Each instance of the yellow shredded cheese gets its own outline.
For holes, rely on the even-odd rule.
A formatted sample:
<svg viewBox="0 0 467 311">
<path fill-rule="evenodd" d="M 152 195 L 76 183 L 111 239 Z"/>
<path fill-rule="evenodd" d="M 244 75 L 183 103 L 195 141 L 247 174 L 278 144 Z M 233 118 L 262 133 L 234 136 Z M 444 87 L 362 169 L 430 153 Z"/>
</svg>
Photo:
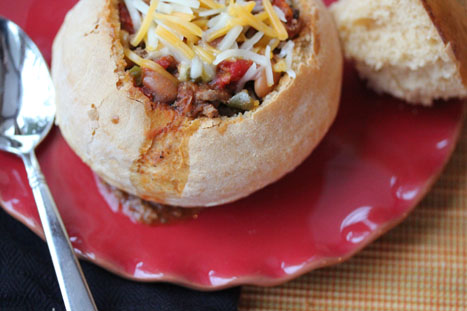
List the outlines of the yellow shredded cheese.
<svg viewBox="0 0 467 311">
<path fill-rule="evenodd" d="M 200 38 L 195 35 L 194 35 L 184 27 L 177 23 L 170 20 L 164 20 L 164 25 L 168 26 L 169 28 L 178 34 L 186 38 L 189 42 L 194 43 L 198 41 L 199 39 Z"/>
<path fill-rule="evenodd" d="M 199 37 L 202 37 L 203 31 L 200 27 L 195 24 L 184 19 L 178 16 L 173 16 L 156 13 L 155 16 L 156 20 L 168 21 L 174 23 L 179 24 L 179 26 L 184 28 L 192 34 Z"/>
<path fill-rule="evenodd" d="M 196 17 L 192 14 L 185 13 L 179 12 L 174 12 L 173 11 L 172 16 L 179 17 L 189 22 L 193 20 Z"/>
<path fill-rule="evenodd" d="M 276 49 L 280 43 L 280 40 L 276 39 L 272 39 L 269 43 L 268 45 L 271 47 L 271 51 L 275 51 L 273 50 Z"/>
<path fill-rule="evenodd" d="M 287 72 L 291 71 L 289 63 L 293 55 L 276 54 L 272 53 L 280 44 L 288 39 L 288 34 L 279 16 L 282 16 L 272 4 L 272 0 L 251 1 L 245 0 L 228 0 L 222 1 L 214 0 L 183 1 L 179 0 L 151 0 L 149 6 L 139 0 L 134 3 L 137 15 L 141 13 L 141 25 L 129 43 L 134 47 L 138 47 L 143 40 L 146 51 L 164 55 L 172 52 L 179 62 L 179 71 L 189 73 L 184 75 L 180 74 L 179 80 L 201 78 L 207 82 L 216 75 L 216 65 L 224 58 L 229 58 L 251 59 L 257 65 L 268 73 L 268 84 L 272 83 L 272 72 Z M 139 66 L 156 71 L 173 80 L 178 80 L 154 61 L 143 58 L 129 49 L 125 49 L 125 56 Z M 220 38 L 224 38 L 220 42 L 217 49 L 208 43 Z M 259 32 L 247 38 L 246 34 L 249 29 L 253 29 Z M 262 4 L 263 10 L 253 11 L 257 4 Z M 283 47 L 292 42 L 288 41 Z"/>
<path fill-rule="evenodd" d="M 207 26 L 208 20 L 206 19 L 196 19 L 198 20 L 194 20 L 193 23 L 197 25 L 201 28 L 205 28 Z"/>
<path fill-rule="evenodd" d="M 196 54 L 204 61 L 209 64 L 212 64 L 215 58 L 209 51 L 199 46 L 194 45 L 192 47 Z"/>
<path fill-rule="evenodd" d="M 288 38 L 288 34 L 284 26 L 280 20 L 270 1 L 271 0 L 262 0 L 263 6 L 268 15 L 271 22 L 278 35 L 277 37 L 281 40 L 285 40 Z"/>
<path fill-rule="evenodd" d="M 176 83 L 178 83 L 178 81 L 173 75 L 168 72 L 161 66 L 155 62 L 147 59 L 142 58 L 134 52 L 129 49 L 125 49 L 124 52 L 125 56 L 133 62 L 143 68 L 146 68 L 154 71 L 159 73 L 165 77 L 175 82 Z"/>
<path fill-rule="evenodd" d="M 255 16 L 258 20 L 263 21 L 267 19 L 268 19 L 269 16 L 267 12 L 263 11 L 263 12 L 256 14 Z"/>
<path fill-rule="evenodd" d="M 285 60 L 281 59 L 283 60 L 281 60 L 275 64 L 274 63 L 273 70 L 276 72 L 283 72 L 287 71 L 287 65 L 285 61 Z"/>
<path fill-rule="evenodd" d="M 215 55 L 219 54 L 220 52 L 219 50 L 215 48 L 208 44 L 204 44 L 202 47 L 212 54 Z"/>
<path fill-rule="evenodd" d="M 265 34 L 270 37 L 278 37 L 276 31 L 272 28 L 268 26 L 262 21 L 248 11 L 243 7 L 237 4 L 229 6 L 229 13 L 237 17 L 244 25 L 248 25 Z"/>
<path fill-rule="evenodd" d="M 213 0 L 200 0 L 200 3 L 207 7 L 211 9 L 220 9 L 225 7 L 221 4 Z"/>
<path fill-rule="evenodd" d="M 191 60 L 195 55 L 195 54 L 191 48 L 179 38 L 164 27 L 158 26 L 155 31 L 158 36 L 162 39 L 164 40 L 175 49 L 182 53 L 187 59 Z"/>
<path fill-rule="evenodd" d="M 159 0 L 151 0 L 151 2 L 146 16 L 145 16 L 142 24 L 136 35 L 130 43 L 135 47 L 139 45 L 146 35 L 152 22 L 157 7 L 159 3 Z"/>
<path fill-rule="evenodd" d="M 212 33 L 208 36 L 207 37 L 207 41 L 210 42 L 227 34 L 235 25 L 234 23 L 228 23 L 226 26 Z"/>
</svg>

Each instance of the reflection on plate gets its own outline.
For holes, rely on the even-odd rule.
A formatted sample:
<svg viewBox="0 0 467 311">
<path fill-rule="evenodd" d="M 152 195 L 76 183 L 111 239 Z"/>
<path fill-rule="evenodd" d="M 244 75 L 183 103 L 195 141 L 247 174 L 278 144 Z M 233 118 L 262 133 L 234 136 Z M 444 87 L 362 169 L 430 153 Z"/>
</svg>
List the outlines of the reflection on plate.
<svg viewBox="0 0 467 311">
<path fill-rule="evenodd" d="M 136 224 L 120 212 L 113 211 L 100 194 L 93 174 L 68 147 L 56 128 L 38 150 L 39 159 L 75 248 L 81 256 L 125 277 L 145 281 L 157 280 L 173 282 L 200 289 L 216 289 L 242 284 L 275 285 L 316 268 L 341 261 L 350 256 L 404 218 L 429 189 L 453 151 L 462 123 L 463 106 L 461 102 L 440 103 L 430 109 L 406 105 L 389 97 L 380 97 L 367 90 L 350 65 L 346 65 L 345 72 L 342 106 L 335 124 L 316 151 L 295 171 L 276 183 L 241 201 L 201 212 L 196 219 L 189 219 L 162 226 L 151 226 Z M 56 19 L 57 14 L 64 14 L 75 1 L 29 0 L 0 2 L 0 14 L 13 19 L 29 33 L 49 59 L 51 43 L 61 21 Z M 0 152 L 0 201 L 5 209 L 37 233 L 41 235 L 40 223 L 21 160 L 12 155 Z M 49 12 L 51 7 L 57 7 L 53 18 Z"/>
</svg>

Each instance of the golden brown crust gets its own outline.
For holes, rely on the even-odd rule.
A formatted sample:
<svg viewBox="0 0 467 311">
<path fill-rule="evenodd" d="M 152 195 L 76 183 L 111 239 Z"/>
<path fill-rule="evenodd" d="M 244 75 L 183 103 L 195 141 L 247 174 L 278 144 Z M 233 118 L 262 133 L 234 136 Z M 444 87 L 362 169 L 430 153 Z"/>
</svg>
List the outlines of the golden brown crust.
<svg viewBox="0 0 467 311">
<path fill-rule="evenodd" d="M 467 86 L 467 0 L 420 0 L 425 8 L 425 9 L 433 22 L 445 44 L 450 44 L 454 55 L 459 65 L 459 69 L 464 85 Z"/>
<path fill-rule="evenodd" d="M 206 206 L 222 204 L 245 196 L 273 182 L 292 170 L 304 160 L 320 141 L 334 120 L 338 107 L 342 75 L 342 57 L 335 26 L 321 0 L 300 0 L 298 4 L 306 29 L 296 41 L 294 68 L 298 77 L 293 80 L 286 76 L 281 80 L 278 90 L 268 95 L 259 109 L 235 117 L 212 119 L 204 118 L 193 120 L 183 117 L 168 108 L 151 106 L 148 99 L 134 88 L 121 68 L 123 57 L 120 42 L 116 39 L 115 0 L 82 0 L 69 14 L 54 44 L 53 73 L 57 89 L 57 122 L 66 140 L 79 156 L 109 183 L 146 199 L 179 206 Z M 77 45 L 82 55 L 76 56 Z M 112 122 L 116 117 L 120 118 L 118 123 Z"/>
</svg>

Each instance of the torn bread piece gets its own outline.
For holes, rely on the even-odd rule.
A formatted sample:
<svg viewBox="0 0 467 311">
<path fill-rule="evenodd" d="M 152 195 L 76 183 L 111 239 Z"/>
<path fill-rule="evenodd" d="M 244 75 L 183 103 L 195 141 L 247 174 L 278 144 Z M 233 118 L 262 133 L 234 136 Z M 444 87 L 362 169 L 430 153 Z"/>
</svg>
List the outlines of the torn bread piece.
<svg viewBox="0 0 467 311">
<path fill-rule="evenodd" d="M 412 103 L 430 105 L 437 99 L 462 98 L 467 96 L 467 9 L 465 0 L 341 0 L 333 5 L 331 10 L 335 18 L 346 58 L 353 60 L 362 78 L 368 80 L 369 86 L 379 92 L 385 92 Z"/>
</svg>

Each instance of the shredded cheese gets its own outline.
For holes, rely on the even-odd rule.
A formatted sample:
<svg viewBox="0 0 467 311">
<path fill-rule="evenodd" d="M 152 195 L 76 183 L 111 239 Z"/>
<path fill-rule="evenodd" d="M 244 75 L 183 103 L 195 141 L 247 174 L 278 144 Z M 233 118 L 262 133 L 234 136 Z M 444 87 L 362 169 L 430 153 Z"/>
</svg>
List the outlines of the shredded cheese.
<svg viewBox="0 0 467 311">
<path fill-rule="evenodd" d="M 125 56 L 133 62 L 143 68 L 146 68 L 154 71 L 159 73 L 165 77 L 175 82 L 176 83 L 178 83 L 178 81 L 173 75 L 168 72 L 161 66 L 155 62 L 147 59 L 142 58 L 138 55 L 129 49 L 125 49 L 124 52 Z"/>
<path fill-rule="evenodd" d="M 238 49 L 230 49 L 223 52 L 218 55 L 213 63 L 215 65 L 217 65 L 224 60 L 231 58 L 241 58 L 245 59 L 250 60 L 259 64 L 266 67 L 268 65 L 268 61 L 269 59 L 262 55 L 249 51 Z"/>
<path fill-rule="evenodd" d="M 196 80 L 197 78 L 201 77 L 201 76 L 203 72 L 203 65 L 199 58 L 198 57 L 194 57 L 192 60 L 191 69 L 190 75 L 192 79 Z"/>
<path fill-rule="evenodd" d="M 287 71 L 288 68 L 286 63 L 285 60 L 281 59 L 280 61 L 276 63 L 273 67 L 273 70 L 276 72 L 283 72 Z"/>
<path fill-rule="evenodd" d="M 247 82 L 252 80 L 256 79 L 257 76 L 259 72 L 257 67 L 256 63 L 253 63 L 249 68 L 243 77 L 241 78 L 237 84 L 237 92 L 240 92 L 244 87 Z"/>
<path fill-rule="evenodd" d="M 251 50 L 256 43 L 261 40 L 261 39 L 264 35 L 264 33 L 260 32 L 255 33 L 250 39 L 246 40 L 241 46 L 240 48 L 243 49 L 247 50 Z"/>
<path fill-rule="evenodd" d="M 241 33 L 243 31 L 243 27 L 241 26 L 235 26 L 227 33 L 223 39 L 218 45 L 218 50 L 223 51 L 232 47 L 236 42 L 238 37 Z"/>
<path fill-rule="evenodd" d="M 271 37 L 277 37 L 276 31 L 272 28 L 268 26 L 262 21 L 252 14 L 244 7 L 240 6 L 236 4 L 234 4 L 229 7 L 229 13 L 237 17 L 239 21 L 244 25 L 249 25 L 257 30 L 262 32 Z"/>
<path fill-rule="evenodd" d="M 269 86 L 273 86 L 274 84 L 274 79 L 272 65 L 270 59 L 271 49 L 269 45 L 268 45 L 265 50 L 265 55 L 266 63 L 265 68 L 266 72 L 267 84 Z"/>
<path fill-rule="evenodd" d="M 158 26 L 155 32 L 158 37 L 162 40 L 164 41 L 173 48 L 177 50 L 184 56 L 188 59 L 190 60 L 194 57 L 194 53 L 192 49 L 190 49 L 188 45 L 181 40 L 175 35 L 169 31 L 165 28 L 160 26 Z"/>
<path fill-rule="evenodd" d="M 131 45 L 135 46 L 135 47 L 139 45 L 146 35 L 147 31 L 148 31 L 151 24 L 157 7 L 159 3 L 159 0 L 151 0 L 151 1 L 147 14 L 144 19 L 142 24 L 138 31 L 138 32 L 131 42 Z"/>
<path fill-rule="evenodd" d="M 263 5 L 267 13 L 272 24 L 278 35 L 277 37 L 281 40 L 285 40 L 288 38 L 288 34 L 284 26 L 277 15 L 276 11 L 274 10 L 270 1 L 271 0 L 262 0 Z"/>
<path fill-rule="evenodd" d="M 225 6 L 221 4 L 216 2 L 213 0 L 200 0 L 201 4 L 202 4 L 211 9 L 220 9 L 224 7 Z"/>
<path fill-rule="evenodd" d="M 215 59 L 215 57 L 208 51 L 204 48 L 196 45 L 193 45 L 192 47 L 195 52 L 205 63 L 212 64 Z"/>
<path fill-rule="evenodd" d="M 285 22 L 287 22 L 284 12 L 278 7 L 274 5 L 273 7 L 277 15 L 280 20 L 280 21 Z"/>
<path fill-rule="evenodd" d="M 155 21 L 160 20 L 177 24 L 181 27 L 185 28 L 187 31 L 196 36 L 201 37 L 202 37 L 203 32 L 201 28 L 195 24 L 179 16 L 171 15 L 173 16 L 156 13 L 155 16 Z"/>
<path fill-rule="evenodd" d="M 134 47 L 138 47 L 144 40 L 144 48 L 148 56 L 141 57 L 135 52 L 129 49 L 125 49 L 125 56 L 139 66 L 157 71 L 167 77 L 176 78 L 155 62 L 149 59 L 169 55 L 174 56 L 179 64 L 178 73 L 178 80 L 183 81 L 201 79 L 205 81 L 210 81 L 216 76 L 216 66 L 221 62 L 228 59 L 241 59 L 250 60 L 254 62 L 236 85 L 243 88 L 246 82 L 256 79 L 260 72 L 265 71 L 268 85 L 274 85 L 274 72 L 285 72 L 291 77 L 295 77 L 295 72 L 291 69 L 292 64 L 294 44 L 289 38 L 283 23 L 287 22 L 283 11 L 278 7 L 272 5 L 271 0 L 252 1 L 244 0 L 150 0 L 149 5 L 143 0 L 123 0 L 127 8 L 137 33 L 131 37 L 130 44 Z M 273 54 L 276 49 L 280 49 L 280 53 Z M 252 28 L 254 33 L 250 35 Z"/>
<path fill-rule="evenodd" d="M 141 18 L 138 12 L 138 11 L 133 4 L 134 3 L 130 0 L 124 0 L 124 2 L 129 12 L 133 25 L 136 28 L 134 29 L 139 29 L 141 25 Z"/>
<path fill-rule="evenodd" d="M 146 48 L 149 52 L 156 51 L 158 46 L 158 40 L 156 36 L 155 35 L 155 26 L 153 25 L 151 25 L 145 38 Z"/>
</svg>

